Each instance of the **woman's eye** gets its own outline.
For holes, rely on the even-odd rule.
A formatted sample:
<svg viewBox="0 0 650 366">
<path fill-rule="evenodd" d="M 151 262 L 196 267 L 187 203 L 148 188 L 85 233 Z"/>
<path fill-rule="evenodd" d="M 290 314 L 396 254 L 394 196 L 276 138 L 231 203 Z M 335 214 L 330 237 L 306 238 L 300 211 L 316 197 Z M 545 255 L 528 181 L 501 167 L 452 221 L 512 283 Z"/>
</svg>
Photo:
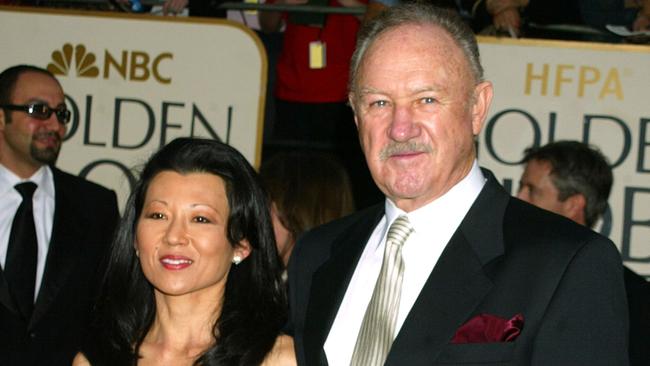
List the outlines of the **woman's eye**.
<svg viewBox="0 0 650 366">
<path fill-rule="evenodd" d="M 148 216 L 149 218 L 157 220 L 160 220 L 165 218 L 165 216 L 164 214 L 157 212 L 153 212 L 155 213 L 150 213 Z"/>
<path fill-rule="evenodd" d="M 198 216 L 194 218 L 194 221 L 200 223 L 210 223 L 211 221 L 207 218 L 203 216 Z"/>
</svg>

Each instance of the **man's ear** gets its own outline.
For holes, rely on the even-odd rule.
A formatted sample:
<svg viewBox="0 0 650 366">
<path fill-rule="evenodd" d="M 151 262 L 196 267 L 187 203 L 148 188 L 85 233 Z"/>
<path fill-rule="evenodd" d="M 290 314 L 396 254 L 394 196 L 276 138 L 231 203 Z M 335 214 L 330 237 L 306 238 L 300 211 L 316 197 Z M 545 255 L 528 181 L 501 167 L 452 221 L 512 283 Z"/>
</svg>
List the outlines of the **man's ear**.
<svg viewBox="0 0 650 366">
<path fill-rule="evenodd" d="M 578 193 L 568 197 L 568 198 L 562 202 L 562 205 L 565 216 L 578 223 L 586 226 L 585 210 L 586 204 L 586 199 L 584 195 Z"/>
<path fill-rule="evenodd" d="M 356 107 L 355 102 L 356 99 L 354 93 L 350 92 L 348 95 L 348 102 L 353 111 L 355 124 L 358 130 L 359 125 L 358 122 Z"/>
<path fill-rule="evenodd" d="M 6 117 L 5 110 L 1 108 L 0 109 L 0 131 L 4 131 L 5 126 L 6 122 Z"/>
<path fill-rule="evenodd" d="M 484 122 L 487 116 L 493 95 L 493 88 L 491 82 L 485 81 L 478 84 L 474 87 L 473 97 L 472 100 L 473 104 L 471 108 L 472 118 L 472 127 L 473 133 L 476 137 L 480 133 Z"/>
</svg>

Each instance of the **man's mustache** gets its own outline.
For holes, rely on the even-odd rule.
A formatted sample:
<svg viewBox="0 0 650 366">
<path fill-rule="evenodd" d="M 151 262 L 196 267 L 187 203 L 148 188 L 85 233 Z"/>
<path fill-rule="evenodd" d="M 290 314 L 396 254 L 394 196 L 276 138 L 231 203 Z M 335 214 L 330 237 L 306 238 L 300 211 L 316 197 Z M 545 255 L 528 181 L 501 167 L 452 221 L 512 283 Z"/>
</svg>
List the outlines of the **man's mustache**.
<svg viewBox="0 0 650 366">
<path fill-rule="evenodd" d="M 39 132 L 35 133 L 32 137 L 33 141 L 34 139 L 49 138 L 53 138 L 59 143 L 60 143 L 62 139 L 60 135 L 57 132 L 53 131 L 47 131 L 43 132 Z"/>
<path fill-rule="evenodd" d="M 433 151 L 430 145 L 422 143 L 418 143 L 411 141 L 407 141 L 405 142 L 391 142 L 382 149 L 380 153 L 379 157 L 381 161 L 385 161 L 392 156 L 397 154 L 422 152 L 429 153 Z"/>
</svg>

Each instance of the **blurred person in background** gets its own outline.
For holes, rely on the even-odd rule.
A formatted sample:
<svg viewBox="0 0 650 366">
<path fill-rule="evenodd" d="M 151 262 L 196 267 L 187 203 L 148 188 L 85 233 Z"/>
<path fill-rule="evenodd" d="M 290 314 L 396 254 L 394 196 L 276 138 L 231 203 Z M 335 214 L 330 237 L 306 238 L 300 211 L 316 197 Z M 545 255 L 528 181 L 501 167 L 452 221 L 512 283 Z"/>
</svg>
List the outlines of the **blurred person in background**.
<svg viewBox="0 0 650 366">
<path fill-rule="evenodd" d="M 497 32 L 519 36 L 525 27 L 525 21 L 544 25 L 549 24 L 563 24 L 584 25 L 604 30 L 606 25 L 623 25 L 635 31 L 647 30 L 650 25 L 650 0 L 558 0 L 487 0 L 475 2 L 474 12 L 477 19 L 490 19 Z"/>
<path fill-rule="evenodd" d="M 101 266 L 119 216 L 116 195 L 114 191 L 65 172 L 55 167 L 71 115 L 66 105 L 64 92 L 60 83 L 49 71 L 32 65 L 17 65 L 0 72 L 0 267 L 0 365 L 69 365 L 82 340 L 90 319 L 92 305 L 99 290 Z"/>
<path fill-rule="evenodd" d="M 523 161 L 526 165 L 520 181 L 520 186 L 517 197 L 536 206 L 566 217 L 582 225 L 593 228 L 605 212 L 613 181 L 612 171 L 604 155 L 595 147 L 576 141 L 558 141 L 539 147 L 527 149 Z M 624 279 L 628 301 L 630 330 L 629 343 L 630 365 L 635 366 L 650 365 L 650 349 L 647 342 L 650 338 L 650 285 L 644 278 L 624 266 Z"/>
<path fill-rule="evenodd" d="M 369 0 L 325 0 L 321 1 L 293 0 L 268 0 L 268 4 L 295 6 L 308 5 L 320 5 L 332 8 L 359 8 L 361 12 L 357 15 L 292 12 L 260 11 L 259 18 L 261 29 L 267 33 L 283 30 L 282 46 L 275 70 L 268 71 L 275 74 L 274 98 L 275 104 L 272 130 L 266 131 L 265 150 L 286 151 L 297 148 L 330 153 L 339 158 L 349 175 L 356 204 L 360 207 L 366 207 L 381 200 L 381 194 L 374 186 L 360 149 L 352 111 L 347 102 L 348 73 L 351 56 L 355 46 L 357 32 L 364 16 L 364 7 Z"/>
<path fill-rule="evenodd" d="M 331 156 L 322 154 L 312 153 L 287 152 L 276 154 L 262 164 L 260 175 L 271 199 L 273 225 L 278 251 L 286 268 L 296 240 L 304 233 L 314 227 L 347 215 L 354 211 L 354 203 L 349 178 L 343 166 Z"/>
</svg>

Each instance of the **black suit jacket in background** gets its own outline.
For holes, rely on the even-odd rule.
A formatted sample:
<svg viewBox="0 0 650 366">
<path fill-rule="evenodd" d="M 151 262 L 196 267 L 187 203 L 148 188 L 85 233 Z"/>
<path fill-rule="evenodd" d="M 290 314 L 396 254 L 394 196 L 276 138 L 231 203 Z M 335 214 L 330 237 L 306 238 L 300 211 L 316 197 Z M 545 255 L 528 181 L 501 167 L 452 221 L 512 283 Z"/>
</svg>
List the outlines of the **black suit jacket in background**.
<svg viewBox="0 0 650 366">
<path fill-rule="evenodd" d="M 621 259 L 616 248 L 609 240 L 586 228 L 509 196 L 487 170 L 488 181 L 444 250 L 395 339 L 385 365 L 436 365 L 451 364 L 474 365 L 628 365 L 627 346 L 628 322 Z M 306 234 L 296 245 L 289 264 L 290 321 L 289 332 L 293 331 L 299 365 L 327 365 L 323 346 L 364 246 L 385 212 L 382 204 L 318 228 Z M 482 312 L 508 319 L 520 312 L 524 316 L 524 327 L 518 338 L 510 343 L 450 344 L 458 327 Z"/>
<path fill-rule="evenodd" d="M 628 268 L 624 266 L 624 277 L 628 303 L 630 328 L 629 344 L 630 366 L 646 366 L 650 365 L 650 283 L 640 276 Z"/>
<path fill-rule="evenodd" d="M 22 320 L 11 299 L 4 276 L 0 270 L 0 366 L 26 365 L 69 366 L 78 350 L 88 321 L 93 302 L 99 289 L 100 264 L 104 259 L 119 216 L 115 192 L 52 167 L 55 190 L 55 208 L 52 232 L 42 283 L 30 321 L 26 323 Z"/>
</svg>

